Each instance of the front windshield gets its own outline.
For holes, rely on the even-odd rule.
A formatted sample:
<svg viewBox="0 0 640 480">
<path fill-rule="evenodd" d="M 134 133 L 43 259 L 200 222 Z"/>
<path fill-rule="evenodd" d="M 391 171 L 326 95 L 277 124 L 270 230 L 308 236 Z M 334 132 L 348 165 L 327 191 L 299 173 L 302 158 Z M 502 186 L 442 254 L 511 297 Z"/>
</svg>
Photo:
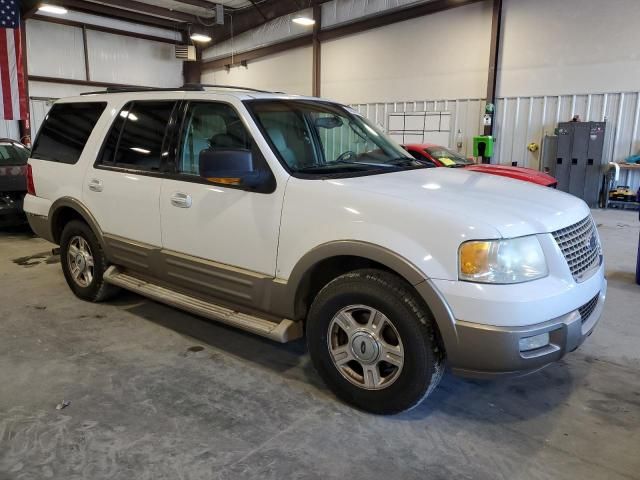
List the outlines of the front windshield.
<svg viewBox="0 0 640 480">
<path fill-rule="evenodd" d="M 474 162 L 455 152 L 451 150 L 441 147 L 433 147 L 425 149 L 425 150 L 430 156 L 437 160 L 445 166 L 450 167 L 457 167 L 470 165 L 474 163 Z"/>
<path fill-rule="evenodd" d="M 294 174 L 317 176 L 346 176 L 351 175 L 389 172 L 410 168 L 422 168 L 424 167 L 392 140 L 374 127 L 363 117 L 357 113 L 339 105 L 317 101 L 289 100 L 255 100 L 245 102 L 257 122 L 281 159 Z"/>
</svg>

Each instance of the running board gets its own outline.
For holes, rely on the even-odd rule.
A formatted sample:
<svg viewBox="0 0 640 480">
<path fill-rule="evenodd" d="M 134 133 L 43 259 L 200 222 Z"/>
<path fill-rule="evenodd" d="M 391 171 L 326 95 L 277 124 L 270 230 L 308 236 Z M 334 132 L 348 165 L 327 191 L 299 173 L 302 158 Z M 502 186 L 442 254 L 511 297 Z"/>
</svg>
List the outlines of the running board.
<svg viewBox="0 0 640 480">
<path fill-rule="evenodd" d="M 137 293 L 151 299 L 206 318 L 217 321 L 270 339 L 282 343 L 288 342 L 300 338 L 303 332 L 302 323 L 287 319 L 283 319 L 277 322 L 238 312 L 231 309 L 198 299 L 143 280 L 123 272 L 114 266 L 110 266 L 104 274 L 104 281 L 108 283 Z"/>
</svg>

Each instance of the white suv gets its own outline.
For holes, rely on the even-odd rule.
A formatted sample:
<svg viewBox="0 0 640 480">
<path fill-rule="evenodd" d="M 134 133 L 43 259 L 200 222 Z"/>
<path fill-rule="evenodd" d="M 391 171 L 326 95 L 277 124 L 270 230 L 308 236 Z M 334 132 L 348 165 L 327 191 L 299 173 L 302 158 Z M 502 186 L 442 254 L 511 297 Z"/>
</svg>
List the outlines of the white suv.
<svg viewBox="0 0 640 480">
<path fill-rule="evenodd" d="M 578 347 L 593 330 L 601 314 L 607 287 L 598 233 L 585 203 L 573 196 L 536 185 L 458 169 L 425 168 L 353 109 L 325 100 L 238 89 L 189 85 L 177 90 L 110 91 L 61 100 L 52 107 L 36 139 L 28 171 L 29 192 L 24 203 L 33 230 L 61 247 L 62 267 L 69 286 L 78 297 L 91 301 L 104 300 L 120 287 L 191 312 L 285 343 L 305 335 L 311 358 L 320 375 L 339 397 L 371 413 L 394 413 L 416 406 L 438 384 L 447 361 L 454 373 L 471 376 L 498 376 L 535 371 Z"/>
</svg>

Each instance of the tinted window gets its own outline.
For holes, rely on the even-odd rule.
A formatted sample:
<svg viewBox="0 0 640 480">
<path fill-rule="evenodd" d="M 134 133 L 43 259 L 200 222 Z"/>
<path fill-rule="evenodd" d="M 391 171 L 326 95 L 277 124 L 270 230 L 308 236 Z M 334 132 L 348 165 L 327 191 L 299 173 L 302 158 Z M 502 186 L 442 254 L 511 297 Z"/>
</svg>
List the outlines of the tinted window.
<svg viewBox="0 0 640 480">
<path fill-rule="evenodd" d="M 114 163 L 114 158 L 121 132 L 131 104 L 127 104 L 115 119 L 113 123 L 108 136 L 104 143 L 99 161 L 101 163 Z"/>
<path fill-rule="evenodd" d="M 114 163 L 121 166 L 145 170 L 155 170 L 159 169 L 163 153 L 165 134 L 175 106 L 175 102 L 154 102 L 135 102 L 126 105 L 115 120 L 104 146 L 101 159 L 102 163 Z"/>
<path fill-rule="evenodd" d="M 293 100 L 256 100 L 245 102 L 276 153 L 293 172 L 325 179 L 326 175 L 343 176 L 370 174 L 396 171 L 408 168 L 425 168 L 392 140 L 373 126 L 363 117 L 353 110 L 337 105 L 319 101 Z"/>
<path fill-rule="evenodd" d="M 317 154 L 314 149 L 313 134 L 309 122 L 305 119 L 304 115 L 289 108 L 284 104 L 277 102 L 264 102 L 256 112 L 258 119 L 280 155 L 289 167 L 296 169 L 303 168 L 315 164 Z"/>
<path fill-rule="evenodd" d="M 472 165 L 474 162 L 466 158 L 460 154 L 451 150 L 441 147 L 432 147 L 425 150 L 428 153 L 434 158 L 441 162 L 444 166 L 451 167 L 470 165 Z"/>
<path fill-rule="evenodd" d="M 106 106 L 106 102 L 77 103 L 55 104 L 48 113 L 41 127 L 35 142 L 31 158 L 55 161 L 63 163 L 73 164 L 77 162 L 95 125 Z"/>
<path fill-rule="evenodd" d="M 27 148 L 16 145 L 9 143 L 0 142 L 0 166 L 5 165 L 22 165 L 26 164 L 29 156 L 29 151 Z"/>
<path fill-rule="evenodd" d="M 178 172 L 187 174 L 200 175 L 199 166 L 200 157 L 204 152 L 218 150 L 254 150 L 254 156 L 260 156 L 249 134 L 236 111 L 230 106 L 226 104 L 209 102 L 191 104 L 187 116 L 183 132 L 183 137 L 181 153 L 179 159 Z"/>
</svg>

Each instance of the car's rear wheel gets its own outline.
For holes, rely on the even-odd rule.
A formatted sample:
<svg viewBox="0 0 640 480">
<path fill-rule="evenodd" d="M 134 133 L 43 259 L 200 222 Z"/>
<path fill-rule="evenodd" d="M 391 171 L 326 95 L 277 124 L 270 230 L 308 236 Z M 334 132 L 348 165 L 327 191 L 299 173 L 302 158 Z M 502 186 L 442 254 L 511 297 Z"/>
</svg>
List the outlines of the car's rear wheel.
<svg viewBox="0 0 640 480">
<path fill-rule="evenodd" d="M 313 363 L 321 376 L 338 397 L 366 411 L 382 414 L 398 413 L 416 406 L 436 387 L 444 371 L 444 356 L 430 312 L 418 300 L 409 285 L 400 278 L 388 272 L 367 269 L 355 271 L 338 277 L 323 288 L 314 300 L 307 319 L 307 343 Z"/>
<path fill-rule="evenodd" d="M 64 227 L 61 237 L 60 246 L 61 263 L 66 281 L 75 295 L 84 300 L 96 302 L 105 300 L 117 293 L 118 288 L 104 282 L 103 276 L 108 264 L 101 246 L 92 230 L 86 223 L 74 219 Z"/>
</svg>

